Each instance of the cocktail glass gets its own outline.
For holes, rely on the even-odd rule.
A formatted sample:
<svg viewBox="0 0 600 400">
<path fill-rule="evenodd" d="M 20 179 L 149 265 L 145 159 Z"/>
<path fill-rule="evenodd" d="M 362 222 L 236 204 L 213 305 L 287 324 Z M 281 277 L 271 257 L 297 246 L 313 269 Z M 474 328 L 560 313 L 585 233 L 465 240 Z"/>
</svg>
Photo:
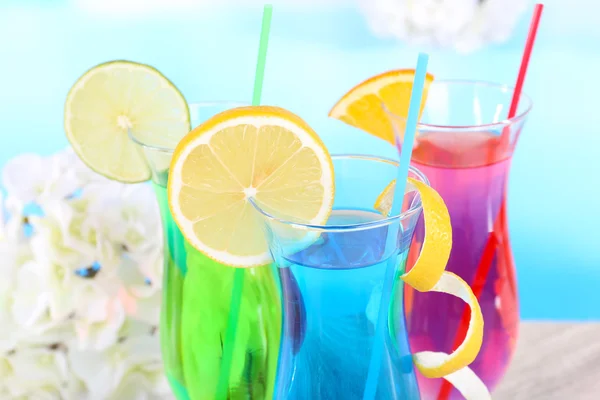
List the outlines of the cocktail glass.
<svg viewBox="0 0 600 400">
<path fill-rule="evenodd" d="M 283 308 L 283 336 L 280 354 L 275 398 L 294 400 L 362 399 L 368 379 L 375 342 L 383 343 L 383 355 L 376 380 L 376 399 L 420 399 L 406 332 L 403 308 L 404 283 L 397 277 L 403 272 L 414 228 L 422 209 L 420 197 L 416 191 L 406 191 L 402 214 L 387 219 L 373 209 L 378 196 L 397 175 L 398 164 L 393 161 L 369 156 L 341 155 L 333 157 L 336 190 L 333 211 L 326 226 L 306 225 L 275 218 L 255 204 L 263 218 L 267 240 L 281 281 Z M 427 179 L 416 168 L 411 168 L 408 176 L 427 183 Z M 376 329 L 380 307 L 385 311 L 384 329 Z M 384 282 L 394 286 L 384 290 Z"/>
<path fill-rule="evenodd" d="M 455 273 L 469 283 L 481 306 L 485 324 L 483 345 L 477 358 L 470 366 L 491 391 L 505 372 L 515 348 L 518 328 L 519 312 L 515 270 L 509 239 L 506 212 L 506 196 L 508 175 L 512 154 L 532 104 L 528 96 L 522 95 L 515 118 L 506 119 L 514 89 L 507 86 L 483 82 L 465 81 L 434 81 L 430 87 L 413 151 L 412 164 L 427 176 L 432 186 L 443 198 L 451 216 L 453 235 L 453 245 L 447 270 Z M 434 292 L 420 293 L 409 287 L 405 292 L 405 306 L 411 351 L 429 350 L 451 352 L 463 341 L 469 319 L 469 309 L 460 299 Z M 460 394 L 442 379 L 426 379 L 419 376 L 422 397 L 429 399 L 461 399 Z M 407 261 L 410 266 L 420 250 L 423 237 L 423 227 L 419 222 Z M 406 122 L 403 118 L 388 114 L 394 128 L 400 134 Z"/>
<path fill-rule="evenodd" d="M 207 257 L 190 246 L 173 220 L 169 207 L 167 195 L 168 170 L 175 146 L 180 138 L 161 138 L 161 143 L 147 139 L 153 136 L 142 131 L 130 132 L 131 138 L 139 145 L 152 171 L 152 182 L 160 208 L 164 235 L 164 271 L 160 334 L 165 371 L 173 391 L 178 400 L 196 400 L 217 398 L 217 386 L 226 385 L 225 397 L 231 399 L 271 399 L 273 395 L 281 330 L 281 304 L 277 278 L 270 267 L 244 268 L 244 283 L 236 333 L 233 344 L 226 342 L 226 336 L 235 268 L 225 266 Z M 190 105 L 192 126 L 196 126 L 217 113 L 243 104 L 225 102 L 194 104 Z M 225 367 L 221 362 L 224 347 L 234 345 L 232 363 Z"/>
</svg>

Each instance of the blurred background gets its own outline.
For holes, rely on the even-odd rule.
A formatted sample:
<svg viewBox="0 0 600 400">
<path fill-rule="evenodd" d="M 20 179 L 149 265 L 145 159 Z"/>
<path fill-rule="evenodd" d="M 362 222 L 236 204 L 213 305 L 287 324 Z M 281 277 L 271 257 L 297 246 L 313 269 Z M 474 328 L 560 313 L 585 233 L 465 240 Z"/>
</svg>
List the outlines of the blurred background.
<svg viewBox="0 0 600 400">
<path fill-rule="evenodd" d="M 0 118 L 1 124 L 0 167 L 17 154 L 29 151 L 48 155 L 68 146 L 63 130 L 63 105 L 68 90 L 80 75 L 94 65 L 108 60 L 125 59 L 151 64 L 172 80 L 190 102 L 209 100 L 250 100 L 261 15 L 260 1 L 222 2 L 174 0 L 130 1 L 108 0 L 1 0 L 0 5 L 0 89 Z M 597 110 L 600 86 L 595 75 L 600 69 L 600 28 L 596 22 L 600 7 L 586 0 L 548 0 L 524 89 L 535 105 L 516 149 L 509 186 L 509 224 L 518 275 L 522 319 L 581 320 L 600 319 L 600 269 L 598 196 L 600 192 L 598 156 L 600 114 Z M 435 47 L 431 43 L 448 37 L 454 19 L 469 18 L 469 9 L 478 1 L 460 1 L 451 18 L 443 19 L 439 32 L 393 32 L 393 24 L 382 10 L 391 10 L 389 1 L 284 0 L 276 2 L 263 98 L 264 103 L 283 106 L 303 116 L 321 134 L 332 153 L 355 152 L 394 156 L 394 149 L 375 139 L 325 117 L 330 107 L 353 85 L 375 74 L 391 69 L 413 67 L 418 50 L 431 54 L 430 71 L 438 78 L 480 79 L 514 85 L 533 4 L 525 1 L 495 2 L 497 9 L 478 24 L 490 29 L 480 29 L 471 36 Z M 427 23 L 427 18 L 414 14 L 415 26 Z M 424 0 L 424 15 L 431 15 L 432 3 Z"/>
<path fill-rule="evenodd" d="M 251 98 L 263 2 L 258 0 L 0 0 L 0 274 L 0 398 L 53 399 L 168 399 L 171 395 L 164 375 L 157 334 L 162 291 L 162 263 L 160 223 L 151 185 L 127 185 L 99 179 L 69 151 L 63 127 L 64 103 L 69 89 L 84 72 L 102 62 L 123 59 L 152 65 L 169 78 L 191 103 L 216 100 L 248 102 Z M 521 323 L 517 354 L 494 399 L 596 399 L 600 388 L 600 344 L 597 340 L 600 324 L 581 323 L 600 321 L 599 166 L 597 152 L 600 145 L 599 80 L 594 76 L 600 69 L 600 5 L 588 0 L 547 0 L 524 87 L 534 105 L 515 150 L 509 182 L 508 205 L 510 235 L 517 271 Z M 273 0 L 274 12 L 262 103 L 282 106 L 302 116 L 321 135 L 331 153 L 366 153 L 396 158 L 396 150 L 386 143 L 326 116 L 332 105 L 355 84 L 389 69 L 413 68 L 419 51 L 430 53 L 429 71 L 438 79 L 485 80 L 514 86 L 534 4 L 527 0 Z M 492 352 L 486 362 L 499 365 L 501 356 Z M 93 194 L 79 203 L 82 186 Z"/>
</svg>

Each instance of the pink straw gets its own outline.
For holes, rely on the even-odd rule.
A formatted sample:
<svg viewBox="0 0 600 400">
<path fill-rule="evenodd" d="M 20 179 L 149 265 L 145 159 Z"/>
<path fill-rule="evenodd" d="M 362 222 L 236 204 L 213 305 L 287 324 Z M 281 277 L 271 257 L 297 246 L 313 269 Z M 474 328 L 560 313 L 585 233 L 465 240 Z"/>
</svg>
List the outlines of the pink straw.
<svg viewBox="0 0 600 400">
<path fill-rule="evenodd" d="M 494 252 L 500 239 L 497 235 L 501 234 L 506 224 L 506 198 L 504 198 L 498 216 L 494 224 L 493 230 L 490 234 L 486 243 L 471 286 L 475 296 L 479 299 L 487 281 L 491 265 L 494 259 Z M 543 4 L 539 3 L 535 5 L 528 35 L 523 54 L 512 98 L 508 115 L 508 119 L 514 118 L 517 112 L 523 86 L 532 51 L 534 45 L 543 8 Z M 455 337 L 453 348 L 456 349 L 461 343 L 467 331 L 469 320 L 469 311 L 468 307 L 464 309 L 460 324 Z M 443 380 L 437 400 L 448 400 L 452 387 L 447 380 Z M 510 138 L 510 129 L 508 126 L 503 130 L 502 137 L 503 145 L 507 145 Z"/>
<path fill-rule="evenodd" d="M 509 111 L 508 118 L 513 118 L 516 114 L 520 97 L 531 55 L 537 34 L 537 32 L 544 5 L 539 3 L 535 5 L 535 6 L 526 43 L 524 50 L 518 75 Z"/>
</svg>

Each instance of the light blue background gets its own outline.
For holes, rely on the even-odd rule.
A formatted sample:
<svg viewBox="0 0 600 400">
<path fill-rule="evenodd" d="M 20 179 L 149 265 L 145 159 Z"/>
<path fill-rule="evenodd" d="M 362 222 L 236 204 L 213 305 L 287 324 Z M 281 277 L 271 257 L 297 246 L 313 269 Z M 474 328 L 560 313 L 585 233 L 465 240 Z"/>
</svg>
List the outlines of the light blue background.
<svg viewBox="0 0 600 400">
<path fill-rule="evenodd" d="M 595 23 L 600 7 L 589 0 L 548 0 L 524 89 L 536 103 L 515 154 L 509 189 L 509 218 L 520 287 L 522 319 L 600 319 L 600 200 L 600 156 L 600 88 L 597 77 L 600 72 L 600 23 Z M 48 154 L 67 146 L 62 127 L 63 103 L 68 89 L 83 72 L 95 64 L 114 59 L 129 59 L 154 65 L 176 83 L 189 100 L 250 100 L 261 15 L 260 8 L 233 11 L 153 14 L 137 18 L 90 14 L 64 1 L 0 1 L 0 166 L 19 152 L 31 151 Z M 430 70 L 439 78 L 469 78 L 514 83 L 531 8 L 510 42 L 466 56 L 435 49 L 417 49 L 391 41 L 376 39 L 369 31 L 361 14 L 350 6 L 338 6 L 293 12 L 284 7 L 275 8 L 263 102 L 283 106 L 304 116 L 323 137 L 331 152 L 367 152 L 394 157 L 393 148 L 325 117 L 331 105 L 351 86 L 370 76 L 394 67 L 413 67 L 418 50 L 431 52 Z"/>
</svg>

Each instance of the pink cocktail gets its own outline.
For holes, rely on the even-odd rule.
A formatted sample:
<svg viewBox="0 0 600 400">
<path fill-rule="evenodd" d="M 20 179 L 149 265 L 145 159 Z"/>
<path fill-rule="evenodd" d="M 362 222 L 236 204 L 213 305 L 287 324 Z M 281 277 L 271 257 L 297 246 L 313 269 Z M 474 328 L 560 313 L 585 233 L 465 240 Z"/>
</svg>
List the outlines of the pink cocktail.
<svg viewBox="0 0 600 400">
<path fill-rule="evenodd" d="M 480 82 L 441 81 L 432 83 L 413 152 L 412 164 L 424 173 L 446 202 L 451 216 L 453 231 L 453 246 L 447 269 L 457 274 L 470 284 L 482 307 L 485 329 L 482 349 L 471 367 L 492 391 L 505 372 L 515 348 L 518 330 L 519 312 L 514 262 L 509 242 L 505 202 L 510 160 L 521 129 L 531 106 L 529 99 L 522 95 L 519 109 L 515 118 L 506 119 L 513 91 L 508 87 Z M 450 352 L 463 340 L 469 317 L 468 308 L 460 299 L 434 292 L 422 293 L 409 289 L 405 294 L 405 305 L 411 352 L 426 350 Z M 442 380 L 420 378 L 419 385 L 423 399 L 461 399 L 461 395 Z M 422 241 L 422 226 L 418 226 L 414 243 L 409 256 L 409 266 L 412 254 L 417 255 Z"/>
</svg>

